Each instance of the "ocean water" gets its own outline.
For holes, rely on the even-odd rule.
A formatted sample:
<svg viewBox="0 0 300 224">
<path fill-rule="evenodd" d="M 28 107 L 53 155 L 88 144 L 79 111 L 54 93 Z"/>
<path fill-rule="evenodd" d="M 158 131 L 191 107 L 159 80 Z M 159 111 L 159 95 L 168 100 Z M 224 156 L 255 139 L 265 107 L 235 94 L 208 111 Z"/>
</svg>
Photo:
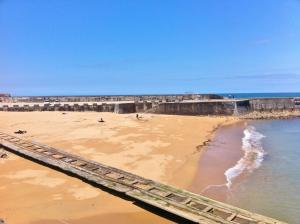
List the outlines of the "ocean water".
<svg viewBox="0 0 300 224">
<path fill-rule="evenodd" d="M 226 181 L 227 193 L 226 202 L 245 209 L 276 218 L 283 221 L 296 224 L 300 223 L 300 118 L 295 119 L 285 120 L 252 121 L 246 124 L 243 129 L 243 133 L 241 141 L 241 148 L 243 155 L 237 162 L 237 163 L 228 169 L 224 173 Z"/>
<path fill-rule="evenodd" d="M 234 96 L 236 98 L 263 98 L 282 97 L 300 97 L 300 93 L 295 92 L 291 93 L 287 93 L 288 92 L 284 93 L 224 93 L 218 94 L 226 97 L 230 96 Z"/>
<path fill-rule="evenodd" d="M 244 135 L 242 139 L 242 144 L 241 148 L 244 153 L 243 154 L 243 155 L 234 166 L 226 170 L 224 174 L 226 178 L 226 185 L 228 189 L 231 189 L 233 182 L 234 179 L 242 174 L 246 172 L 250 174 L 255 170 L 259 168 L 264 160 L 266 153 L 264 150 L 262 143 L 262 139 L 266 137 L 265 136 L 256 130 L 256 128 L 252 125 L 247 125 L 243 131 Z"/>
</svg>

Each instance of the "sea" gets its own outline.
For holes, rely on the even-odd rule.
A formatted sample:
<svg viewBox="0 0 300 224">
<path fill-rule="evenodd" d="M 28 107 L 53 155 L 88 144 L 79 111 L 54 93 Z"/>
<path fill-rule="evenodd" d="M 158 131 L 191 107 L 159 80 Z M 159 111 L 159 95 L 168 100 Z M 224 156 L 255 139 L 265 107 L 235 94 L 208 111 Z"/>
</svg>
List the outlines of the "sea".
<svg viewBox="0 0 300 224">
<path fill-rule="evenodd" d="M 229 204 L 283 221 L 293 224 L 300 224 L 300 118 L 292 118 L 294 119 L 276 120 L 267 120 L 245 121 L 232 125 L 223 127 L 218 130 L 213 140 L 202 154 L 200 159 L 198 172 L 194 182 L 190 190 L 208 197 L 223 201 Z M 300 97 L 300 93 L 227 93 L 222 95 L 227 96 L 231 95 L 235 98 L 290 97 Z"/>
<path fill-rule="evenodd" d="M 224 174 L 226 178 L 227 193 L 226 202 L 234 205 L 290 223 L 300 224 L 300 118 L 295 119 L 281 120 L 253 121 L 244 125 L 243 136 L 241 140 L 241 149 L 244 155 L 238 160 L 236 164 L 225 171 Z M 245 176 L 242 178 L 237 178 L 241 175 Z"/>
</svg>

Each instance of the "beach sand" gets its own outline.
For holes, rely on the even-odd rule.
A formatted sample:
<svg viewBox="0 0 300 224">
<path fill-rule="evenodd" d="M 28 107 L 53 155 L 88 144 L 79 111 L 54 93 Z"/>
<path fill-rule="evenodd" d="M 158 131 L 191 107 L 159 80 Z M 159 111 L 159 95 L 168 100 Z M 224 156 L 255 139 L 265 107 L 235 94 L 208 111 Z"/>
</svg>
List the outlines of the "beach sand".
<svg viewBox="0 0 300 224">
<path fill-rule="evenodd" d="M 202 148 L 212 137 L 217 128 L 223 125 L 236 122 L 236 118 L 226 117 L 206 117 L 159 115 L 143 114 L 142 120 L 137 120 L 134 114 L 119 114 L 86 112 L 82 113 L 76 112 L 69 112 L 65 115 L 60 112 L 0 112 L 0 131 L 11 134 L 18 130 L 27 130 L 26 134 L 21 137 L 47 144 L 84 157 L 93 160 L 131 172 L 141 176 L 182 188 L 189 189 L 191 185 L 195 187 L 194 181 Z M 121 219 L 123 223 L 172 223 L 172 222 L 137 206 L 126 200 L 117 197 L 97 188 L 91 186 L 77 179 L 24 159 L 10 153 L 8 159 L 0 159 L 0 216 L 8 223 L 20 224 L 31 223 L 119 223 Z M 101 116 L 105 122 L 99 123 Z"/>
</svg>

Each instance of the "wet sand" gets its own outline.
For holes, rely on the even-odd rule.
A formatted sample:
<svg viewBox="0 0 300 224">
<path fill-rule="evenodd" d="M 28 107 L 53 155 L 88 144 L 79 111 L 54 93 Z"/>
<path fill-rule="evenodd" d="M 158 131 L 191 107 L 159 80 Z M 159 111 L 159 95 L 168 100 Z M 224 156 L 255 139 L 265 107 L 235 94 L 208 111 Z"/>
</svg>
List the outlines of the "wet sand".
<svg viewBox="0 0 300 224">
<path fill-rule="evenodd" d="M 22 137 L 50 145 L 81 156 L 143 176 L 147 178 L 177 186 L 182 188 L 189 189 L 196 174 L 198 161 L 201 153 L 201 146 L 211 139 L 216 129 L 222 125 L 235 122 L 235 118 L 155 115 L 143 114 L 142 120 L 137 120 L 134 114 L 95 113 L 91 112 L 79 113 L 68 113 L 64 115 L 60 112 L 24 112 L 20 113 L 8 112 L 0 112 L 0 131 L 12 134 L 19 129 L 28 131 Z M 123 223 L 172 223 L 172 222 L 137 206 L 130 202 L 93 187 L 77 179 L 26 160 L 9 153 L 9 159 L 0 159 L 0 196 L 1 200 L 0 207 L 0 216 L 9 223 L 23 224 L 32 223 L 119 223 L 121 219 Z M 102 116 L 104 123 L 97 122 Z"/>
<path fill-rule="evenodd" d="M 224 126 L 220 128 L 216 131 L 215 136 L 209 145 L 203 149 L 203 151 L 198 163 L 198 170 L 193 182 L 189 189 L 193 192 L 221 201 L 225 202 L 230 193 L 226 185 L 227 182 L 226 177 L 224 174 L 226 170 L 227 170 L 235 165 L 239 159 L 243 157 L 244 153 L 241 149 L 242 145 L 243 131 L 245 127 L 245 122 L 241 121 L 230 125 Z M 239 178 L 243 178 L 243 174 L 234 180 L 234 184 L 239 182 Z"/>
</svg>

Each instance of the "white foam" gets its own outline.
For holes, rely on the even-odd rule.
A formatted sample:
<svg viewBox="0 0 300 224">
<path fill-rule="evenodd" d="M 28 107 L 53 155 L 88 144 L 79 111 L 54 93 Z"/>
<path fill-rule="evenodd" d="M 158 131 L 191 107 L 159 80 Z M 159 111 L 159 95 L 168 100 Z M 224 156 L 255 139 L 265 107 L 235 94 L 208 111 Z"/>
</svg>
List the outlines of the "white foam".
<svg viewBox="0 0 300 224">
<path fill-rule="evenodd" d="M 245 130 L 244 131 L 244 136 L 242 140 L 242 149 L 244 152 L 244 156 L 232 167 L 227 170 L 224 174 L 226 178 L 227 182 L 226 185 L 228 189 L 230 189 L 232 185 L 234 179 L 240 175 L 244 172 L 247 172 L 251 173 L 252 172 L 256 169 L 260 167 L 264 159 L 265 152 L 262 145 L 262 139 L 266 137 L 260 133 L 252 126 L 247 126 Z"/>
<path fill-rule="evenodd" d="M 203 194 L 207 191 L 213 188 L 218 188 L 227 187 L 227 185 L 225 184 L 217 184 L 213 185 L 209 185 L 202 190 L 201 193 L 202 194 Z"/>
</svg>

